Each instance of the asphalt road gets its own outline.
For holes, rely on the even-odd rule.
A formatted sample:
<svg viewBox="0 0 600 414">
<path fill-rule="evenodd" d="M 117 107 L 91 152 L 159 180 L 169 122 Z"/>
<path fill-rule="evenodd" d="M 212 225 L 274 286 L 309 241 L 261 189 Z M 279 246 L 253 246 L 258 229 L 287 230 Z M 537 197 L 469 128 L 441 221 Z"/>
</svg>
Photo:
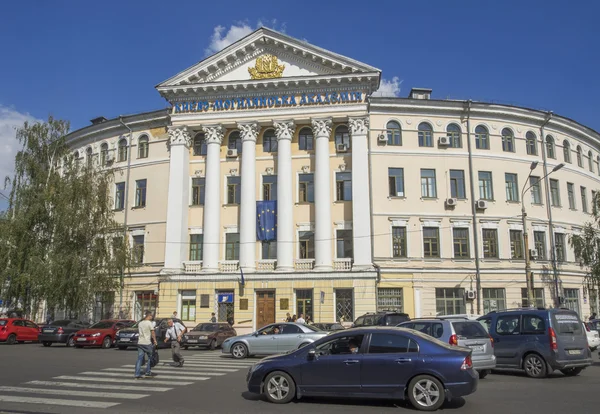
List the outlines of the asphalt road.
<svg viewBox="0 0 600 414">
<path fill-rule="evenodd" d="M 246 391 L 245 382 L 247 366 L 258 359 L 240 362 L 222 356 L 220 351 L 189 350 L 184 352 L 186 366 L 179 371 L 170 367 L 170 350 L 160 350 L 161 362 L 155 371 L 160 373 L 155 379 L 133 380 L 133 366 L 136 358 L 136 350 L 73 349 L 62 346 L 43 347 L 39 344 L 0 345 L 0 413 L 156 413 L 246 413 L 251 414 L 286 413 L 378 413 L 416 412 L 404 402 L 324 399 L 305 399 L 283 406 L 271 404 Z M 460 413 L 561 413 L 594 413 L 598 411 L 600 399 L 596 393 L 600 386 L 600 365 L 598 353 L 594 352 L 595 364 L 577 377 L 568 378 L 557 372 L 548 379 L 532 380 L 518 373 L 493 374 L 482 380 L 476 393 L 463 399 L 457 399 L 444 406 L 445 411 Z"/>
</svg>

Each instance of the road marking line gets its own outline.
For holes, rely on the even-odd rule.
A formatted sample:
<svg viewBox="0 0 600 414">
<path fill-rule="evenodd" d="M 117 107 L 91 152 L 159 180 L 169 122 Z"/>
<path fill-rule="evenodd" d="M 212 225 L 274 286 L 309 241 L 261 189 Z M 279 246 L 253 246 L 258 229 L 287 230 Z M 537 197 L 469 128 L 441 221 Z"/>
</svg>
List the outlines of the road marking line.
<svg viewBox="0 0 600 414">
<path fill-rule="evenodd" d="M 247 368 L 251 366 L 237 365 L 213 364 L 209 364 L 198 362 L 193 362 L 189 361 L 191 362 L 186 362 L 184 366 L 203 367 L 224 368 L 235 369 L 233 368 L 242 369 Z"/>
<path fill-rule="evenodd" d="M 85 388 L 104 389 L 117 390 L 132 391 L 155 392 L 164 392 L 172 390 L 173 388 L 160 387 L 140 386 L 140 387 L 124 385 L 97 384 L 79 383 L 75 383 L 52 381 L 31 381 L 26 383 L 27 384 L 47 386 L 55 386 L 75 388 Z"/>
<path fill-rule="evenodd" d="M 205 366 L 189 364 L 189 367 L 187 363 L 183 369 L 183 370 L 187 370 L 188 368 L 192 368 L 195 370 L 200 369 L 207 371 L 214 371 L 230 373 L 239 371 L 239 369 L 231 368 L 223 368 L 205 367 Z M 122 368 L 134 368 L 135 370 L 135 365 L 123 365 Z M 173 366 L 166 365 L 165 366 L 161 366 L 160 368 L 168 368 Z M 160 367 L 155 367 L 154 369 L 159 368 Z"/>
<path fill-rule="evenodd" d="M 77 375 L 84 375 L 108 377 L 117 377 L 121 378 L 124 377 L 124 374 L 119 372 L 99 372 L 96 371 L 92 372 L 81 372 Z M 185 380 L 194 381 L 200 381 L 210 379 L 209 377 L 186 377 Z M 160 375 L 160 379 L 184 379 L 177 376 L 165 375 Z M 153 378 L 149 378 L 149 380 L 154 380 Z"/>
<path fill-rule="evenodd" d="M 171 369 L 165 369 L 156 367 L 152 369 L 153 372 L 171 374 L 176 374 L 185 376 L 194 375 L 204 375 L 219 376 L 226 375 L 226 373 L 216 372 L 210 372 L 193 370 Z M 130 372 L 131 372 L 131 369 L 125 368 L 106 368 L 102 370 L 105 371 Z"/>
<path fill-rule="evenodd" d="M 121 404 L 117 402 L 110 402 L 88 401 L 77 400 L 55 399 L 41 398 L 17 396 L 0 396 L 0 401 L 8 402 L 53 405 L 94 408 L 108 408 Z"/>
<path fill-rule="evenodd" d="M 144 383 L 149 385 L 153 384 L 166 385 L 178 385 L 180 386 L 191 385 L 195 382 L 175 381 L 165 381 L 157 380 L 153 378 L 138 380 L 134 378 L 129 379 L 111 378 L 92 378 L 84 376 L 76 376 L 62 376 L 54 377 L 54 379 L 69 380 L 93 381 L 100 382 L 109 382 L 131 384 L 135 383 L 140 384 L 142 380 Z"/>
<path fill-rule="evenodd" d="M 36 388 L 20 387 L 0 386 L 0 392 L 30 393 L 33 394 L 54 394 L 87 397 L 111 398 L 118 399 L 138 399 L 147 397 L 151 394 L 116 393 L 71 390 L 61 389 L 46 389 Z"/>
<path fill-rule="evenodd" d="M 185 361 L 188 362 L 198 362 L 216 364 L 234 365 L 237 366 L 248 366 L 253 365 L 256 363 L 254 362 L 239 362 L 227 360 L 223 361 L 208 359 L 204 359 L 186 358 Z"/>
</svg>

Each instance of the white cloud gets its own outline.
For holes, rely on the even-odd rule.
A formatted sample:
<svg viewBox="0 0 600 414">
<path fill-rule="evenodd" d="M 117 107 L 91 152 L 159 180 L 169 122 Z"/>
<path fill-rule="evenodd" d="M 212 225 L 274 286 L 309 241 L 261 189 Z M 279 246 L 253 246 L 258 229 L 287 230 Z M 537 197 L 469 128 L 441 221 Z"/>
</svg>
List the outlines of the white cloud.
<svg viewBox="0 0 600 414">
<path fill-rule="evenodd" d="M 398 97 L 400 93 L 400 86 L 402 82 L 396 75 L 391 81 L 382 78 L 381 80 L 379 89 L 377 91 L 373 92 L 372 96 L 377 97 Z"/>
<path fill-rule="evenodd" d="M 213 33 L 210 39 L 210 45 L 204 50 L 207 56 L 218 52 L 262 26 L 267 26 L 284 33 L 286 29 L 286 23 L 281 23 L 277 29 L 278 23 L 277 19 L 273 19 L 265 23 L 261 20 L 258 21 L 256 26 L 254 27 L 247 22 L 239 22 L 230 26 L 228 30 L 225 26 L 218 25 L 213 29 Z"/>
</svg>

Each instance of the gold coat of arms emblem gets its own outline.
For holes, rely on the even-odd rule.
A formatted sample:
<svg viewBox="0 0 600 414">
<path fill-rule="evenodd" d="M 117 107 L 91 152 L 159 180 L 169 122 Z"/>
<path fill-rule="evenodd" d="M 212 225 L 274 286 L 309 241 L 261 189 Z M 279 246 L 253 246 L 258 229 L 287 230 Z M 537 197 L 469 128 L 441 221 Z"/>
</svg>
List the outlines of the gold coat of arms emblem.
<svg viewBox="0 0 600 414">
<path fill-rule="evenodd" d="M 251 79 L 262 79 L 281 78 L 285 65 L 279 65 L 278 58 L 273 55 L 268 54 L 260 56 L 256 59 L 255 63 L 255 67 L 248 68 L 249 74 L 250 72 Z"/>
</svg>

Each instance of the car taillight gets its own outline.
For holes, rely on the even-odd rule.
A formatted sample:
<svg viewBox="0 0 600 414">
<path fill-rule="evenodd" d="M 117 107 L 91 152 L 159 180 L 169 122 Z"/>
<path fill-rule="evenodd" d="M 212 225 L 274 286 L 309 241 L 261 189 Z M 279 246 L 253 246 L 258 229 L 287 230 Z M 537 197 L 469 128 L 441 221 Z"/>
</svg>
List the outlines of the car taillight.
<svg viewBox="0 0 600 414">
<path fill-rule="evenodd" d="M 472 363 L 471 355 L 468 355 L 463 362 L 461 366 L 461 370 L 465 370 L 472 369 L 473 366 Z"/>
<path fill-rule="evenodd" d="M 38 332 L 41 333 L 42 333 L 42 327 L 38 327 Z"/>
<path fill-rule="evenodd" d="M 57 331 L 58 334 L 62 334 L 64 333 L 64 329 L 61 327 L 59 327 Z"/>
<path fill-rule="evenodd" d="M 549 329 L 549 333 L 551 345 L 551 349 L 554 351 L 557 351 L 557 338 L 554 329 L 550 327 Z"/>
<path fill-rule="evenodd" d="M 491 336 L 490 334 L 489 338 L 490 336 L 491 347 L 494 348 L 494 341 L 492 337 Z"/>
<path fill-rule="evenodd" d="M 457 346 L 458 344 L 457 336 L 458 335 L 454 334 L 449 338 L 449 344 Z"/>
</svg>

